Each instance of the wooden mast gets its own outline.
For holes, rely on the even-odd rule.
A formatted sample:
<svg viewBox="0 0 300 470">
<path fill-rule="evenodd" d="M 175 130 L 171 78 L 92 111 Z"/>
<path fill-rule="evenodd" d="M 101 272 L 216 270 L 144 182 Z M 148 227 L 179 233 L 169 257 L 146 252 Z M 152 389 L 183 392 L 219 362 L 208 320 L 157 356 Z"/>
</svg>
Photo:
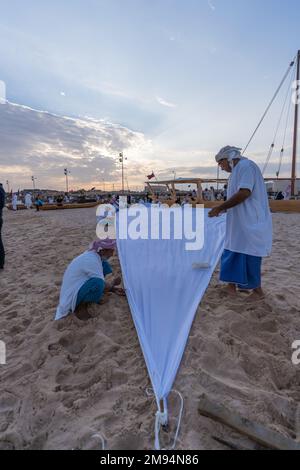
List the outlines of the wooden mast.
<svg viewBox="0 0 300 470">
<path fill-rule="evenodd" d="M 291 195 L 294 196 L 296 195 L 296 169 L 297 149 L 297 145 L 298 123 L 298 111 L 299 103 L 300 75 L 300 51 L 299 49 L 297 56 L 297 62 L 296 93 L 295 110 L 294 127 L 293 150 L 292 168 L 291 179 Z"/>
</svg>

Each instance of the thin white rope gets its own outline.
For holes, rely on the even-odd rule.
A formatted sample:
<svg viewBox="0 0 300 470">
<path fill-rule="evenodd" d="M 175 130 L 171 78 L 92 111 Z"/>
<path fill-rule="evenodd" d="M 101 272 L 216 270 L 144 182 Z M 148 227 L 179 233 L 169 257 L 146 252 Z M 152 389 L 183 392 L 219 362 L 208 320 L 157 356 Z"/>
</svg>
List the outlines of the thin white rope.
<svg viewBox="0 0 300 470">
<path fill-rule="evenodd" d="M 179 391 L 173 390 L 171 391 L 174 393 L 176 393 L 179 397 L 181 401 L 180 411 L 179 414 L 177 427 L 172 448 L 169 450 L 174 450 L 176 446 L 177 441 L 180 429 L 182 418 L 184 406 L 184 400 L 182 396 Z"/>
<path fill-rule="evenodd" d="M 102 450 L 105 450 L 105 441 L 102 435 L 100 434 L 95 434 L 91 436 L 93 437 L 91 438 L 96 438 L 101 440 L 102 446 Z"/>
<path fill-rule="evenodd" d="M 289 104 L 286 117 L 285 129 L 284 132 L 282 145 L 280 153 L 278 170 L 277 170 L 276 174 L 277 178 L 279 178 L 281 170 L 284 154 L 285 150 L 285 146 L 287 131 L 289 121 L 290 117 L 290 113 L 292 102 L 292 97 L 290 97 Z M 295 65 L 295 69 L 294 74 L 292 74 L 290 86 L 291 94 L 293 93 L 292 86 L 292 81 L 297 79 L 296 78 L 296 62 Z"/>
<path fill-rule="evenodd" d="M 281 123 L 286 107 L 288 100 L 289 95 L 292 93 L 292 83 L 294 76 L 293 72 L 292 71 L 290 82 L 289 82 L 283 105 L 277 125 L 275 131 L 273 140 L 263 169 L 262 174 L 264 175 L 268 166 L 276 143 L 277 137 Z M 289 105 L 288 109 L 290 109 L 290 107 L 292 100 L 289 100 Z M 296 68 L 296 61 L 293 67 Z"/>
<path fill-rule="evenodd" d="M 181 394 L 176 390 L 171 390 L 170 393 L 176 393 L 179 397 L 181 402 L 176 431 L 175 434 L 173 444 L 169 449 L 161 449 L 159 436 L 160 432 L 160 428 L 167 425 L 168 420 L 168 416 L 167 405 L 166 399 L 164 399 L 164 404 L 165 410 L 163 411 L 159 408 L 156 413 L 155 420 L 155 450 L 175 450 L 176 445 L 181 425 L 182 418 L 184 406 L 184 400 Z M 153 389 L 147 387 L 146 391 L 146 395 L 150 397 L 155 396 Z"/>
<path fill-rule="evenodd" d="M 159 410 L 156 412 L 155 423 L 155 449 L 158 450 L 168 450 L 166 449 L 161 449 L 160 444 L 160 440 L 159 438 L 161 426 L 166 426 L 168 421 L 168 415 L 166 411 L 163 412 Z"/>
<path fill-rule="evenodd" d="M 145 392 L 148 397 L 152 397 L 155 396 L 154 392 L 152 388 L 146 388 Z"/>
</svg>

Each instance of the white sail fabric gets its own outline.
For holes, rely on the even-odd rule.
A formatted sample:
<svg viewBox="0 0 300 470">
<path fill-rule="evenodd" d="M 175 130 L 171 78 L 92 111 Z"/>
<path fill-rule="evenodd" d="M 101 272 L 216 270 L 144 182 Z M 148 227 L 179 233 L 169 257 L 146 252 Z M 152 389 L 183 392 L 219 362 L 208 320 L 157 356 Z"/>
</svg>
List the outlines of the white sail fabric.
<svg viewBox="0 0 300 470">
<path fill-rule="evenodd" d="M 204 246 L 201 251 L 186 251 L 186 240 L 143 240 L 117 239 L 118 251 L 123 274 L 123 278 L 129 304 L 149 373 L 159 409 L 161 400 L 166 399 L 171 389 L 182 358 L 193 320 L 199 304 L 206 290 L 223 250 L 224 244 L 226 217 L 209 218 L 205 209 L 205 233 Z"/>
</svg>

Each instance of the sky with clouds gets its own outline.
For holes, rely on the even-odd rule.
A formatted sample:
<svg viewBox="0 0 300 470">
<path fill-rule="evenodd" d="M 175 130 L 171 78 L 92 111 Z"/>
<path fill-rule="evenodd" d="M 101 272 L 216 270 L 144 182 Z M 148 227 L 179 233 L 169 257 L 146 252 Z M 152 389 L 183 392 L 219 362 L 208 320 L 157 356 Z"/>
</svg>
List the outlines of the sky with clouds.
<svg viewBox="0 0 300 470">
<path fill-rule="evenodd" d="M 9 179 L 15 188 L 29 186 L 32 173 L 37 177 L 41 186 L 64 188 L 63 168 L 70 167 L 73 187 L 120 184 L 120 169 L 116 157 L 121 150 L 127 155 L 126 176 L 131 187 L 142 187 L 146 175 L 153 170 L 158 177 L 170 177 L 175 169 L 177 176 L 215 176 L 216 170 L 213 156 L 220 147 L 228 144 L 244 146 L 300 44 L 299 40 L 300 4 L 297 0 L 150 0 L 11 0 L 0 0 L 0 78 L 6 85 L 6 97 L 9 103 L 0 105 L 0 180 Z M 249 155 L 260 164 L 265 160 L 286 91 L 283 90 L 264 126 L 249 149 Z M 283 174 L 289 174 L 292 120 L 288 124 L 286 155 L 283 165 Z M 268 170 L 268 175 L 274 177 L 277 168 L 282 138 L 280 129 L 278 144 Z"/>
</svg>

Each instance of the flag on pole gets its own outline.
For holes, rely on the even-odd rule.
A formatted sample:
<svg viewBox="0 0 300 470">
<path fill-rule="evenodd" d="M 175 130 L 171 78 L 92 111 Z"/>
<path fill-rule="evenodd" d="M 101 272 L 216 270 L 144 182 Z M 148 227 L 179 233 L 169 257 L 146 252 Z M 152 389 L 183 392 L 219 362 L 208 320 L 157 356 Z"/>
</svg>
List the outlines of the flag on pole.
<svg viewBox="0 0 300 470">
<path fill-rule="evenodd" d="M 289 200 L 290 199 L 292 194 L 291 195 L 292 190 L 291 185 L 290 183 L 285 190 L 283 194 L 284 195 L 284 199 L 287 200 Z"/>
<path fill-rule="evenodd" d="M 148 180 L 150 180 L 156 177 L 155 176 L 154 172 L 153 171 L 152 174 L 147 176 Z"/>
</svg>

